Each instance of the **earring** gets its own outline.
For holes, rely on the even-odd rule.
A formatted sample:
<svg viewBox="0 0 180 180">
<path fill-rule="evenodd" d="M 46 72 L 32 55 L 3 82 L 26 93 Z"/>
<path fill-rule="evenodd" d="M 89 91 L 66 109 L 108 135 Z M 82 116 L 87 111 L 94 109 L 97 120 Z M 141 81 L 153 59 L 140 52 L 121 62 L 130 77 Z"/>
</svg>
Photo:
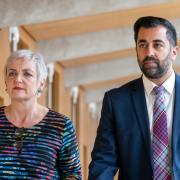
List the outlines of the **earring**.
<svg viewBox="0 0 180 180">
<path fill-rule="evenodd" d="M 39 97 L 41 95 L 42 91 L 39 87 L 36 92 L 36 95 Z"/>
<path fill-rule="evenodd" d="M 37 93 L 42 93 L 42 91 L 39 87 L 37 90 Z"/>
</svg>

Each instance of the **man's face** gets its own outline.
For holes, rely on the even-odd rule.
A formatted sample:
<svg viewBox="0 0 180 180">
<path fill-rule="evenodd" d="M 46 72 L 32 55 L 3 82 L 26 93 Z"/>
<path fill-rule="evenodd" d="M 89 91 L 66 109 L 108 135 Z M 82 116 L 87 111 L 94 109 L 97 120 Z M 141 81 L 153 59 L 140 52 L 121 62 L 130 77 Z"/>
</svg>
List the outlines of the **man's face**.
<svg viewBox="0 0 180 180">
<path fill-rule="evenodd" d="M 173 47 L 170 43 L 167 37 L 166 33 L 167 29 L 165 27 L 161 26 L 156 26 L 158 27 L 148 28 L 141 27 L 138 34 L 137 42 L 136 47 L 138 63 L 141 70 L 146 77 L 152 79 L 156 79 L 161 78 L 166 75 L 171 73 L 172 69 L 172 61 L 176 59 L 177 53 L 177 47 Z"/>
</svg>

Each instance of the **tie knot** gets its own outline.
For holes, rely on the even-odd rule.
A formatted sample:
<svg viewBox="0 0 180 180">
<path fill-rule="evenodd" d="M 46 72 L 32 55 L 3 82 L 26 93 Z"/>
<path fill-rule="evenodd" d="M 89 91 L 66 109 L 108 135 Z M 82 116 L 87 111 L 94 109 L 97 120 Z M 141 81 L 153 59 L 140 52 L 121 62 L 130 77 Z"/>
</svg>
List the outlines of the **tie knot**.
<svg viewBox="0 0 180 180">
<path fill-rule="evenodd" d="M 157 95 L 163 94 L 164 90 L 164 87 L 162 86 L 155 86 L 153 89 L 154 94 Z"/>
</svg>

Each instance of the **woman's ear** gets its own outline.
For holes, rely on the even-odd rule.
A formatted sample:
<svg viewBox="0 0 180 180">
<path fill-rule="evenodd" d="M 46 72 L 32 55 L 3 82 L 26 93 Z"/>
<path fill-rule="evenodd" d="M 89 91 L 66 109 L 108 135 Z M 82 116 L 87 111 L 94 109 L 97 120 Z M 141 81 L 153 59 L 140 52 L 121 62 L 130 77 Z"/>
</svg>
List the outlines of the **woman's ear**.
<svg viewBox="0 0 180 180">
<path fill-rule="evenodd" d="M 5 90 L 7 93 L 7 84 L 5 80 Z"/>
<path fill-rule="evenodd" d="M 46 81 L 45 80 L 41 80 L 39 84 L 39 86 L 36 92 L 37 97 L 40 97 L 45 87 Z"/>
<path fill-rule="evenodd" d="M 40 88 L 43 92 L 44 87 L 45 89 L 46 81 L 44 79 L 40 81 L 39 90 Z"/>
</svg>

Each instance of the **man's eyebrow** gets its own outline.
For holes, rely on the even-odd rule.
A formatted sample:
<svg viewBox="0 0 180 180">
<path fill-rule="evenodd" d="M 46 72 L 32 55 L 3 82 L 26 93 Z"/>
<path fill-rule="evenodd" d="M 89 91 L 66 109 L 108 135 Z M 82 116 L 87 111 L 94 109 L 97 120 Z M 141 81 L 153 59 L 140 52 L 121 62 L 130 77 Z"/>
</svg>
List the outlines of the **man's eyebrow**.
<svg viewBox="0 0 180 180">
<path fill-rule="evenodd" d="M 140 44 L 138 43 L 146 43 L 147 41 L 143 39 L 141 39 L 136 43 Z"/>
<path fill-rule="evenodd" d="M 157 40 L 153 40 L 153 42 L 158 43 L 164 43 L 162 44 L 166 43 L 164 41 L 160 39 L 155 39 Z M 142 43 L 146 43 L 147 41 L 143 39 L 140 39 L 137 43 L 137 44 Z"/>
<path fill-rule="evenodd" d="M 152 41 L 158 43 L 163 43 L 164 45 L 165 42 L 159 39 L 155 40 Z"/>
</svg>

